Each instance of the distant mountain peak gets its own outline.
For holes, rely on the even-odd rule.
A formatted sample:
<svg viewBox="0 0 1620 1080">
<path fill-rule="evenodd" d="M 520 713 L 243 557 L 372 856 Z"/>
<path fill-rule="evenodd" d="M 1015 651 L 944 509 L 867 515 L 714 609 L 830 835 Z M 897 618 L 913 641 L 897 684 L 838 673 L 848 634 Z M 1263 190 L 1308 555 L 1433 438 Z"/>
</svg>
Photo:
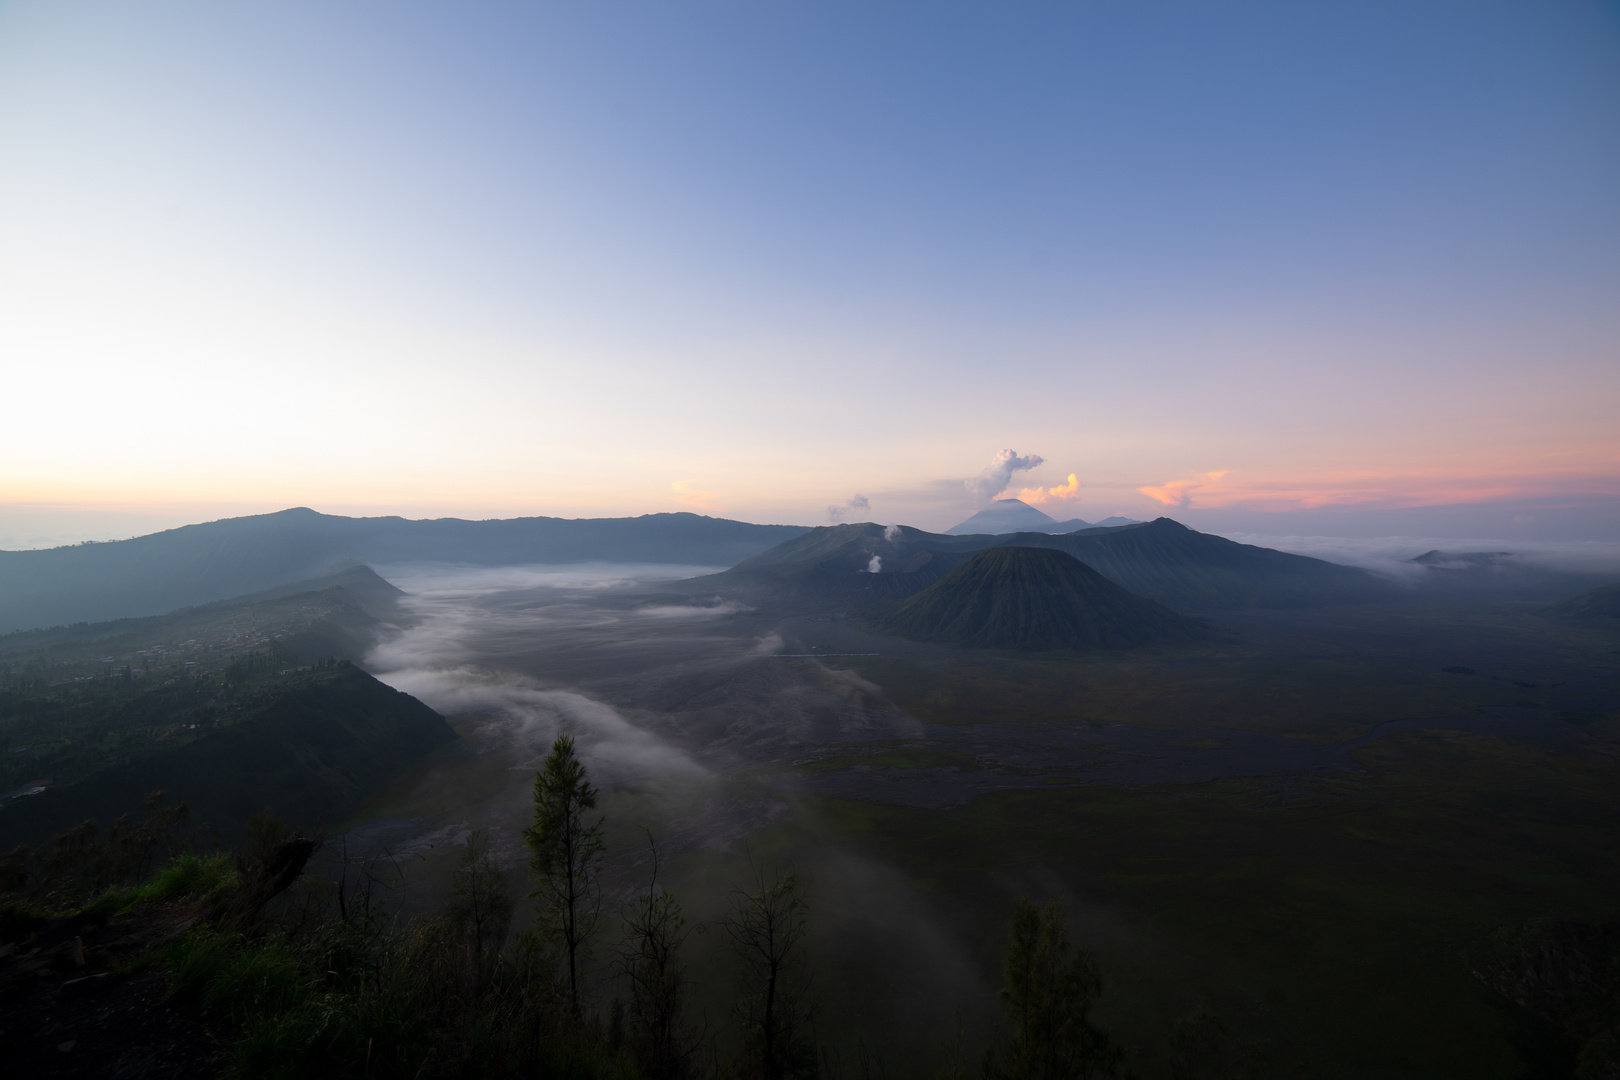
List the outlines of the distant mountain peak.
<svg viewBox="0 0 1620 1080">
<path fill-rule="evenodd" d="M 1450 569 L 1475 569 L 1492 568 L 1515 558 L 1514 553 L 1498 551 L 1488 552 L 1479 551 L 1463 552 L 1450 552 L 1434 549 L 1411 559 L 1410 562 L 1431 567 Z"/>
<path fill-rule="evenodd" d="M 957 525 L 946 530 L 946 535 L 997 535 L 1021 532 L 1059 533 L 1086 527 L 1086 523 L 1078 520 L 1062 523 L 1015 497 L 996 501 Z"/>
</svg>

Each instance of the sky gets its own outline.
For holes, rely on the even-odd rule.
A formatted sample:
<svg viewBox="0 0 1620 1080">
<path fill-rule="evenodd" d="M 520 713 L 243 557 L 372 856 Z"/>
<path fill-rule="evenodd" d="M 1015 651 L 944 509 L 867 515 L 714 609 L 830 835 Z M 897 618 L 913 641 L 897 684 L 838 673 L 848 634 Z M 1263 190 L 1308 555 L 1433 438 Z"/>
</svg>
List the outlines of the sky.
<svg viewBox="0 0 1620 1080">
<path fill-rule="evenodd" d="M 684 510 L 756 521 L 880 520 L 944 529 L 1000 497 L 1020 496 L 1060 519 L 1168 515 L 1214 532 L 1585 539 L 1620 538 L 1620 7 L 1610 2 L 1083 3 L 117 3 L 0 1 L 0 548 L 98 538 L 295 505 L 348 514 L 613 516 Z"/>
</svg>

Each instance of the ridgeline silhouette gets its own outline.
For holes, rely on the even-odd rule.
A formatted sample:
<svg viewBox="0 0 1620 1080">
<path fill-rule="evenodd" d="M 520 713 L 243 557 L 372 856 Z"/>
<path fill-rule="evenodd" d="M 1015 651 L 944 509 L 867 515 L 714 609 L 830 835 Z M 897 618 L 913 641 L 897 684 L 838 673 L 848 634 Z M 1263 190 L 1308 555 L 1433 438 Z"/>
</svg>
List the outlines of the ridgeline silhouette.
<svg viewBox="0 0 1620 1080">
<path fill-rule="evenodd" d="M 1124 590 L 1066 552 L 1022 547 L 999 547 L 982 551 L 914 597 L 875 609 L 861 620 L 873 629 L 921 641 L 1000 649 L 1037 650 L 1133 647 L 1163 641 L 1191 641 L 1206 634 L 1202 624 Z"/>
</svg>

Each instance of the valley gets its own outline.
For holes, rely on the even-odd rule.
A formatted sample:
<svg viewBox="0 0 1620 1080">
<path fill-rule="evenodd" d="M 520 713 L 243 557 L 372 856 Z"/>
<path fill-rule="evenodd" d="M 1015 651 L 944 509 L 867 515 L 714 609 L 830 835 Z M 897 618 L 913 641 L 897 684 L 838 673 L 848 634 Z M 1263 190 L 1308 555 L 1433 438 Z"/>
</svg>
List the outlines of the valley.
<svg viewBox="0 0 1620 1080">
<path fill-rule="evenodd" d="M 521 869 L 529 777 L 553 731 L 571 731 L 606 793 L 609 910 L 646 869 L 646 830 L 657 836 L 689 918 L 714 921 L 750 858 L 799 872 L 812 900 L 824 1037 L 845 1056 L 881 1048 L 896 1075 L 922 1075 L 939 1066 L 939 1032 L 960 1024 L 971 1047 L 992 1037 L 999 926 L 1020 894 L 1062 898 L 1104 970 L 1104 1015 L 1146 1064 L 1175 1019 L 1204 1006 L 1287 1075 L 1512 1075 L 1562 1051 L 1557 1038 L 1470 975 L 1467 957 L 1504 928 L 1547 916 L 1601 921 L 1620 882 L 1620 864 L 1606 840 L 1620 824 L 1620 644 L 1610 632 L 1543 617 L 1540 603 L 1394 604 L 1204 611 L 1210 638 L 1122 651 L 1026 653 L 931 645 L 876 634 L 838 613 L 808 611 L 799 592 L 778 609 L 648 576 L 552 581 L 514 571 L 511 579 L 397 578 L 422 621 L 367 658 L 379 675 L 456 719 L 462 742 L 414 770 L 352 822 L 351 839 L 385 847 L 412 869 L 412 903 L 429 906 L 449 871 L 455 841 L 473 828 L 487 829 L 507 865 Z M 691 960 L 710 1009 L 725 1010 L 726 976 L 700 942 Z"/>
<path fill-rule="evenodd" d="M 1564 1068 L 1579 1044 L 1485 979 L 1501 937 L 1553 920 L 1594 927 L 1614 917 L 1620 862 L 1620 642 L 1597 597 L 1560 604 L 1567 577 L 1470 593 L 1449 576 L 1437 591 L 1155 523 L 1019 542 L 850 525 L 811 531 L 736 567 L 612 562 L 499 566 L 412 562 L 357 569 L 167 616 L 8 635 L 11 747 L 53 774 L 0 809 L 0 828 L 31 843 L 90 814 L 107 821 L 161 785 L 228 841 L 258 807 L 330 837 L 309 867 L 315 881 L 340 879 L 356 861 L 387 866 L 385 909 L 408 918 L 438 912 L 474 829 L 515 884 L 526 881 L 532 780 L 556 735 L 569 734 L 602 798 L 604 939 L 657 857 L 695 932 L 685 951 L 696 1016 L 727 1017 L 735 978 L 719 934 L 737 887 L 759 873 L 794 872 L 807 896 L 817 1038 L 828 1061 L 917 1078 L 978 1058 L 998 1037 L 996 994 L 1006 921 L 1021 896 L 1064 903 L 1075 938 L 1095 954 L 1104 988 L 1096 1016 L 1144 1077 L 1168 1076 L 1167 1033 L 1192 1014 L 1218 1017 L 1223 1049 L 1256 1076 L 1519 1076 Z M 591 1008 L 605 1010 L 616 991 L 610 950 L 590 961 Z M 189 711 L 126 713 L 160 694 L 189 694 Z M 519 900 L 512 933 L 530 929 L 530 905 Z"/>
</svg>

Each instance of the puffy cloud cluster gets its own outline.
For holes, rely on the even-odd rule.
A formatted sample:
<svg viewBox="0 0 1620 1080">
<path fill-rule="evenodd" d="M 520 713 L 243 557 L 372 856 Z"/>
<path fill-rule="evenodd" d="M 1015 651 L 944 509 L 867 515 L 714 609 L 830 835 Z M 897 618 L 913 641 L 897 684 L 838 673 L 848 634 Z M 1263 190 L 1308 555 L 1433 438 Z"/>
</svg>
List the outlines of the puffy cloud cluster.
<svg viewBox="0 0 1620 1080">
<path fill-rule="evenodd" d="M 978 475 L 964 481 L 966 489 L 984 499 L 992 499 L 1007 489 L 1015 472 L 1030 470 L 1042 464 L 1045 459 L 1035 454 L 1020 456 L 1014 449 L 1003 449 L 997 453 L 991 464 Z"/>
<path fill-rule="evenodd" d="M 1066 483 L 1048 488 L 1038 487 L 1021 489 L 1015 497 L 1027 503 L 1038 504 L 1053 501 L 1068 501 L 1078 497 L 1080 490 L 1080 483 L 1075 473 L 1069 473 Z"/>
</svg>

